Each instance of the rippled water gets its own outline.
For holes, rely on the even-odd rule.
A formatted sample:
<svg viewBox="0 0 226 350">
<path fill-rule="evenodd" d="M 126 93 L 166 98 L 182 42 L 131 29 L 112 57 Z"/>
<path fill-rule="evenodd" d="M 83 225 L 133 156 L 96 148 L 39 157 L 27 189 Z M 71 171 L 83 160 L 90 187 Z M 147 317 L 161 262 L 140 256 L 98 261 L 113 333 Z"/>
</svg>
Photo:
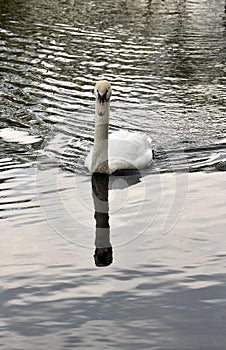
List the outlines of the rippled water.
<svg viewBox="0 0 226 350">
<path fill-rule="evenodd" d="M 225 350 L 225 294 L 226 290 L 224 233 L 225 229 L 226 111 L 226 67 L 225 1 L 221 0 L 110 1 L 40 0 L 0 0 L 0 138 L 1 286 L 0 349 L 33 349 L 100 348 L 186 350 L 191 349 Z M 108 267 L 96 268 L 92 257 L 101 235 L 94 219 L 95 203 L 91 177 L 84 165 L 85 158 L 93 142 L 94 120 L 94 97 L 92 92 L 95 81 L 102 78 L 110 79 L 113 89 L 110 126 L 111 131 L 119 129 L 134 130 L 147 133 L 152 139 L 155 155 L 153 166 L 141 172 L 110 177 L 101 193 L 105 198 L 107 209 L 102 219 L 105 239 L 113 248 L 113 263 Z"/>
<path fill-rule="evenodd" d="M 1 28 L 1 106 L 3 118 L 1 120 L 1 141 L 4 147 L 4 154 L 8 153 L 21 163 L 30 162 L 40 155 L 40 149 L 49 162 L 57 162 L 61 167 L 85 174 L 84 157 L 92 142 L 94 125 L 93 116 L 94 105 L 92 91 L 95 80 L 104 77 L 109 79 L 113 86 L 111 129 L 123 128 L 144 131 L 152 137 L 157 156 L 157 167 L 167 171 L 169 166 L 164 161 L 169 150 L 173 157 L 182 159 L 173 163 L 175 169 L 189 162 L 189 167 L 198 160 L 206 160 L 215 152 L 225 151 L 225 35 L 223 2 L 203 1 L 202 5 L 195 2 L 143 2 L 105 3 L 104 9 L 101 2 L 56 1 L 40 2 L 9 2 L 2 5 Z M 34 140 L 21 145 L 17 137 L 13 138 L 13 130 L 23 133 L 27 132 L 29 136 L 34 136 Z M 8 132 L 12 132 L 11 139 L 7 138 Z"/>
</svg>

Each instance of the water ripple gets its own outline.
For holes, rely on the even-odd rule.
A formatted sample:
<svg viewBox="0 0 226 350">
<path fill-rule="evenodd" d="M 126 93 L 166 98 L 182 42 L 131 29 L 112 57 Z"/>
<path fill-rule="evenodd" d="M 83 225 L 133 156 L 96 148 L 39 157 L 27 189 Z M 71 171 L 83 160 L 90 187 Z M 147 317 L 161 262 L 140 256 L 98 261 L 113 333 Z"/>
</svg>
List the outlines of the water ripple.
<svg viewBox="0 0 226 350">
<path fill-rule="evenodd" d="M 35 0 L 1 1 L 0 12 L 0 114 L 0 148 L 1 278 L 1 339 L 2 349 L 27 349 L 28 345 L 35 349 L 99 348 L 148 349 L 225 349 L 225 251 L 223 246 L 225 227 L 225 179 L 222 171 L 226 171 L 225 105 L 226 101 L 225 82 L 226 77 L 225 18 L 224 0 L 120 1 Z M 85 157 L 93 143 L 94 121 L 94 104 L 93 87 L 96 79 L 109 78 L 113 89 L 111 108 L 110 131 L 122 129 L 146 132 L 153 140 L 155 155 L 154 165 L 140 176 L 111 177 L 109 193 L 111 234 L 114 247 L 114 263 L 105 270 L 95 268 L 93 258 L 95 227 L 90 178 L 84 164 Z M 147 227 L 142 234 L 138 234 L 147 222 Z M 131 235 L 139 235 L 136 240 L 131 241 Z M 146 198 L 141 197 L 145 186 Z"/>
</svg>

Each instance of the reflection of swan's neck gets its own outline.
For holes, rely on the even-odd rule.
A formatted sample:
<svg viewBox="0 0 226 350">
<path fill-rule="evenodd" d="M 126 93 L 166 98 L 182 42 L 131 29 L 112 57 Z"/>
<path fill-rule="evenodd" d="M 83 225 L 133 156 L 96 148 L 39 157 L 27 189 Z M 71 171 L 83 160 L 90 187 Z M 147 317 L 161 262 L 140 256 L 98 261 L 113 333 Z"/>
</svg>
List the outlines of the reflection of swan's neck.
<svg viewBox="0 0 226 350">
<path fill-rule="evenodd" d="M 113 260 L 112 255 L 112 247 L 110 241 L 109 211 L 108 194 L 109 176 L 105 174 L 100 174 L 96 173 L 92 175 L 92 192 L 95 211 L 96 228 L 95 243 L 96 248 L 94 256 L 95 264 L 100 267 L 107 266 L 111 264 Z"/>
<path fill-rule="evenodd" d="M 110 227 L 103 228 L 97 227 L 96 230 L 95 242 L 95 246 L 99 248 L 104 248 L 111 247 L 110 238 Z"/>
<path fill-rule="evenodd" d="M 96 247 L 100 248 L 104 248 L 111 247 L 110 238 L 109 214 L 108 191 L 109 177 L 105 174 L 94 174 L 92 177 L 92 192 L 94 204 L 95 212 L 94 216 L 96 221 L 96 238 L 95 243 Z"/>
<path fill-rule="evenodd" d="M 105 174 L 109 173 L 108 162 L 108 137 L 109 123 L 109 119 L 110 103 L 106 101 L 106 107 L 105 114 L 101 116 L 98 113 L 97 108 L 96 106 L 95 121 L 95 128 L 94 145 L 92 161 L 92 172 L 107 173 Z"/>
</svg>

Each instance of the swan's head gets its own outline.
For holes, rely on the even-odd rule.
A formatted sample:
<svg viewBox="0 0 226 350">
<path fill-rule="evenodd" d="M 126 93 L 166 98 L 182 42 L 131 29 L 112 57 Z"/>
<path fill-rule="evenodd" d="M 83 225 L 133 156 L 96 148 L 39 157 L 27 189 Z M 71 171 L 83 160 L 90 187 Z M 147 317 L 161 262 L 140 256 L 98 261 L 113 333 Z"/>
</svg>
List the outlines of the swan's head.
<svg viewBox="0 0 226 350">
<path fill-rule="evenodd" d="M 107 102 L 111 101 L 110 100 L 111 94 L 112 92 L 110 83 L 106 80 L 99 80 L 101 81 L 97 81 L 97 82 L 94 89 L 94 93 L 96 97 L 97 105 L 97 112 L 99 116 L 102 116 L 106 114 L 107 108 Z"/>
</svg>

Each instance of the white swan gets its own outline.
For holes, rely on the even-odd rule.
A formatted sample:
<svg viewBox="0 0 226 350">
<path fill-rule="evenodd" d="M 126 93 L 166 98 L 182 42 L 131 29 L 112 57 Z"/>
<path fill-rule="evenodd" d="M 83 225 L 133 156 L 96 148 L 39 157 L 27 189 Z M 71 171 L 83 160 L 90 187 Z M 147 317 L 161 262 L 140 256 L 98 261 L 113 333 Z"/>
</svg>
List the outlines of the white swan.
<svg viewBox="0 0 226 350">
<path fill-rule="evenodd" d="M 151 163 L 153 158 L 153 154 L 151 146 L 151 139 L 144 134 L 134 132 L 122 131 L 117 131 L 108 135 L 109 125 L 110 102 L 111 92 L 112 92 L 110 83 L 104 79 L 96 83 L 94 91 L 96 98 L 95 127 L 94 147 L 91 150 L 86 159 L 85 162 L 86 167 L 93 173 L 97 172 L 102 173 L 111 174 L 117 170 L 124 169 L 142 169 L 149 166 Z"/>
</svg>

